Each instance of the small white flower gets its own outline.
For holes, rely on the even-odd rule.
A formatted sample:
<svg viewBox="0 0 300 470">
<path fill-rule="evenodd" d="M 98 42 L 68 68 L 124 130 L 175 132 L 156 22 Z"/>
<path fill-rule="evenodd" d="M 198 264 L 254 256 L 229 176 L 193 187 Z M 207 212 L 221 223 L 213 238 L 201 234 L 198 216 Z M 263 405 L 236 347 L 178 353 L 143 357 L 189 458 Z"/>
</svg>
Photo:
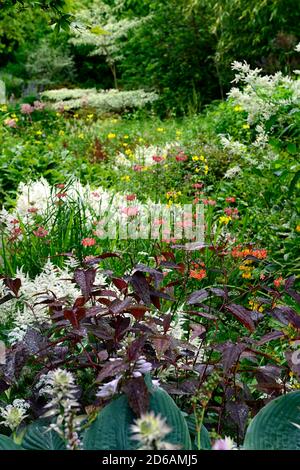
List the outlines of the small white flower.
<svg viewBox="0 0 300 470">
<path fill-rule="evenodd" d="M 104 398 L 108 398 L 114 395 L 117 391 L 118 385 L 121 378 L 121 376 L 120 376 L 115 379 L 105 384 L 100 387 L 97 393 L 97 397 Z"/>
<path fill-rule="evenodd" d="M 28 415 L 26 414 L 28 409 L 30 406 L 25 400 L 19 399 L 15 399 L 13 403 L 4 407 L 0 407 L 0 416 L 3 418 L 0 424 L 10 428 L 13 433 L 21 423 Z"/>
</svg>

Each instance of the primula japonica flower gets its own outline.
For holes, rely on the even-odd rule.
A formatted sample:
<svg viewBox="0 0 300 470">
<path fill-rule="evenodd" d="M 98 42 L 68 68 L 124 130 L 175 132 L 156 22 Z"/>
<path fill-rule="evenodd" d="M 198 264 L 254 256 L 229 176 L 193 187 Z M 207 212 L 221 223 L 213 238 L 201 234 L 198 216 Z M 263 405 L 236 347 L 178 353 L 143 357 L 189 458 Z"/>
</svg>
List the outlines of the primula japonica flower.
<svg viewBox="0 0 300 470">
<path fill-rule="evenodd" d="M 43 227 L 41 225 L 37 230 L 33 231 L 34 235 L 38 237 L 39 238 L 43 238 L 47 236 L 49 232 Z"/>
<path fill-rule="evenodd" d="M 129 217 L 133 217 L 137 215 L 138 215 L 139 211 L 138 207 L 137 207 L 129 206 L 131 207 L 126 207 L 122 208 L 121 212 L 127 216 Z"/>
<path fill-rule="evenodd" d="M 284 280 L 282 276 L 281 276 L 277 278 L 276 278 L 273 283 L 275 284 L 273 285 L 277 288 L 278 288 L 283 284 Z"/>
<path fill-rule="evenodd" d="M 126 200 L 128 201 L 132 201 L 136 199 L 136 194 L 128 194 L 130 195 L 126 195 Z"/>
<path fill-rule="evenodd" d="M 226 202 L 230 203 L 234 203 L 236 200 L 236 198 L 234 197 L 226 197 Z"/>
<path fill-rule="evenodd" d="M 203 199 L 202 201 L 204 205 L 216 206 L 214 205 L 216 205 L 216 201 L 212 199 Z"/>
<path fill-rule="evenodd" d="M 159 163 L 163 161 L 165 159 L 161 156 L 153 156 L 152 158 L 154 162 Z"/>
<path fill-rule="evenodd" d="M 136 164 L 136 165 L 133 166 L 133 170 L 137 172 L 139 172 L 143 170 L 143 166 L 141 165 Z"/>
<path fill-rule="evenodd" d="M 17 123 L 15 119 L 11 118 L 8 118 L 4 120 L 4 124 L 7 126 L 11 128 L 15 128 L 17 127 Z"/>
<path fill-rule="evenodd" d="M 196 270 L 190 270 L 189 276 L 190 278 L 194 278 L 198 280 L 201 280 L 206 277 L 206 270 L 204 269 L 199 269 L 201 270 L 194 269 Z"/>
<path fill-rule="evenodd" d="M 24 114 L 30 115 L 30 114 L 34 112 L 35 108 L 36 107 L 34 107 L 29 104 L 25 103 L 21 105 L 21 113 Z"/>
<path fill-rule="evenodd" d="M 90 247 L 95 245 L 96 244 L 96 240 L 93 238 L 91 238 L 87 237 L 89 238 L 84 238 L 81 242 L 81 244 L 85 247 Z"/>
<path fill-rule="evenodd" d="M 4 407 L 0 407 L 0 415 L 3 419 L 0 422 L 0 424 L 10 428 L 13 433 L 27 416 L 27 411 L 30 406 L 25 400 L 21 399 L 15 399 L 13 403 Z"/>
<path fill-rule="evenodd" d="M 43 104 L 41 101 L 34 101 L 34 109 L 40 111 L 44 110 L 45 106 L 46 106 L 44 102 Z"/>
</svg>

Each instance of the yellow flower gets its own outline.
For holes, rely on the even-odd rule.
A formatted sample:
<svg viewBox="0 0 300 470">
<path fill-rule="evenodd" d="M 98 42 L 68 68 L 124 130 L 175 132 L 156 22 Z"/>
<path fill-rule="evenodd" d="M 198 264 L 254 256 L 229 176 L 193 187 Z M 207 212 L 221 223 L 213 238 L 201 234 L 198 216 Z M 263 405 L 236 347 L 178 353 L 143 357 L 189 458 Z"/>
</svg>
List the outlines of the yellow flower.
<svg viewBox="0 0 300 470">
<path fill-rule="evenodd" d="M 169 164 L 164 164 L 164 166 L 163 164 L 164 168 L 168 168 L 169 166 Z"/>
<path fill-rule="evenodd" d="M 164 128 L 160 127 L 159 126 L 156 130 L 156 131 L 161 133 L 165 131 Z"/>
<path fill-rule="evenodd" d="M 84 134 L 83 133 L 79 133 L 78 136 L 79 139 L 84 139 Z"/>
<path fill-rule="evenodd" d="M 254 300 L 249 300 L 249 305 L 251 310 L 254 310 L 259 312 L 262 313 L 264 308 L 263 309 L 263 305 L 260 304 Z"/>
<path fill-rule="evenodd" d="M 250 129 L 250 125 L 248 124 L 243 124 L 242 128 L 243 126 L 243 129 Z"/>
<path fill-rule="evenodd" d="M 241 112 L 243 110 L 241 106 L 240 105 L 236 105 L 234 108 L 234 111 L 237 112 Z"/>
<path fill-rule="evenodd" d="M 78 112 L 77 114 L 76 112 L 74 115 L 74 118 L 78 118 L 79 116 Z"/>
<path fill-rule="evenodd" d="M 125 152 L 126 155 L 129 156 L 133 155 L 133 153 L 131 149 L 126 149 Z"/>
<path fill-rule="evenodd" d="M 129 175 L 125 175 L 121 177 L 121 180 L 124 181 L 129 182 L 131 178 L 130 177 Z"/>
<path fill-rule="evenodd" d="M 64 136 L 65 134 L 66 133 L 62 130 L 60 130 L 59 133 L 60 136 Z"/>
<path fill-rule="evenodd" d="M 206 161 L 205 157 L 202 155 L 200 155 L 199 159 L 204 162 Z"/>
<path fill-rule="evenodd" d="M 247 279 L 251 279 L 252 277 L 251 272 L 244 272 L 242 275 L 243 278 Z"/>
<path fill-rule="evenodd" d="M 122 144 L 124 147 L 128 147 L 128 143 L 123 142 Z"/>
<path fill-rule="evenodd" d="M 196 167 L 198 168 L 195 168 L 195 172 L 198 173 L 200 172 L 200 168 Z"/>
<path fill-rule="evenodd" d="M 228 225 L 227 224 L 233 219 L 229 216 L 221 216 L 219 218 L 219 222 L 222 224 Z"/>
<path fill-rule="evenodd" d="M 130 137 L 128 135 L 124 135 L 123 137 L 124 139 L 128 139 Z"/>
<path fill-rule="evenodd" d="M 182 135 L 182 131 L 178 130 L 176 130 L 176 136 L 181 136 Z"/>
<path fill-rule="evenodd" d="M 300 232 L 300 224 L 297 225 L 295 230 L 297 231 L 295 232 Z"/>
<path fill-rule="evenodd" d="M 116 136 L 116 134 L 114 133 L 109 133 L 107 136 L 108 139 L 114 139 Z"/>
<path fill-rule="evenodd" d="M 58 111 L 56 114 L 57 117 L 60 117 L 61 115 Z"/>
<path fill-rule="evenodd" d="M 14 119 L 17 119 L 17 115 L 14 113 L 10 116 Z"/>
<path fill-rule="evenodd" d="M 36 131 L 36 135 L 41 136 L 42 135 L 42 131 L 41 130 L 37 130 L 39 131 Z"/>
<path fill-rule="evenodd" d="M 94 116 L 94 114 L 92 113 L 90 114 L 88 114 L 87 117 L 88 120 L 92 119 Z"/>
<path fill-rule="evenodd" d="M 198 161 L 199 159 L 199 157 L 197 156 L 193 156 L 192 159 L 194 161 Z"/>
<path fill-rule="evenodd" d="M 141 136 L 138 140 L 139 144 L 140 143 L 144 142 L 144 140 Z"/>
<path fill-rule="evenodd" d="M 208 174 L 209 168 L 206 164 L 204 167 L 204 172 L 206 176 L 207 172 Z"/>
<path fill-rule="evenodd" d="M 7 105 L 3 104 L 5 105 L 2 105 L 0 109 L 1 109 L 2 112 L 7 112 L 8 108 L 7 109 Z"/>
</svg>

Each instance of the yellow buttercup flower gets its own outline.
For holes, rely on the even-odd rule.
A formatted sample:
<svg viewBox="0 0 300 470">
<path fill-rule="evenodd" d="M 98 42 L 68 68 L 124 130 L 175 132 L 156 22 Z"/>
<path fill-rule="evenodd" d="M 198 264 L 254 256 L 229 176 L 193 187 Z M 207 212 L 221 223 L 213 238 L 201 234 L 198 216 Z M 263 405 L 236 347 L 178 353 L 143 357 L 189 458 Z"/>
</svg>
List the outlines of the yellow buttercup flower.
<svg viewBox="0 0 300 470">
<path fill-rule="evenodd" d="M 198 161 L 199 159 L 199 157 L 197 156 L 193 156 L 192 159 L 194 161 Z"/>
<path fill-rule="evenodd" d="M 108 139 L 114 139 L 116 136 L 116 134 L 114 133 L 109 133 L 107 136 Z"/>
<path fill-rule="evenodd" d="M 206 160 L 206 158 L 202 155 L 201 154 L 199 158 L 201 162 L 202 161 L 205 162 Z"/>
<path fill-rule="evenodd" d="M 7 109 L 8 111 L 7 105 L 3 104 L 5 105 L 2 105 L 0 109 L 2 110 L 0 111 L 7 112 Z"/>
<path fill-rule="evenodd" d="M 37 130 L 39 131 L 36 131 L 36 135 L 41 136 L 42 135 L 42 131 L 41 130 Z"/>
<path fill-rule="evenodd" d="M 60 130 L 58 134 L 61 136 L 64 136 L 65 134 L 66 133 L 62 130 Z"/>
<path fill-rule="evenodd" d="M 219 218 L 219 222 L 222 224 L 228 225 L 227 224 L 233 219 L 229 216 L 221 216 Z"/>
<path fill-rule="evenodd" d="M 234 108 L 234 111 L 237 112 L 241 112 L 243 110 L 241 106 L 240 105 L 236 105 Z"/>
<path fill-rule="evenodd" d="M 250 125 L 248 124 L 243 124 L 242 128 L 245 129 L 250 129 Z"/>
<path fill-rule="evenodd" d="M 158 127 L 156 130 L 156 131 L 161 133 L 165 131 L 165 129 L 161 127 Z"/>
<path fill-rule="evenodd" d="M 79 133 L 78 136 L 78 138 L 83 139 L 84 139 L 84 134 L 83 133 Z"/>
<path fill-rule="evenodd" d="M 125 175 L 121 177 L 121 180 L 124 181 L 129 182 L 131 178 L 130 177 L 129 175 Z"/>
</svg>

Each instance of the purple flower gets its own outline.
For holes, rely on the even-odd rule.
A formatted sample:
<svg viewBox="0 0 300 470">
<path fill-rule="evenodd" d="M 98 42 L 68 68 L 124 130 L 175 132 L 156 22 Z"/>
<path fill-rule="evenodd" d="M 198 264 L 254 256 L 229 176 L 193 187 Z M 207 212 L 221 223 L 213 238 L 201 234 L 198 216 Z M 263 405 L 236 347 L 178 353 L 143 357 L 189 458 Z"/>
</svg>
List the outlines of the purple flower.
<svg viewBox="0 0 300 470">
<path fill-rule="evenodd" d="M 11 118 L 7 118 L 9 119 L 5 119 L 4 124 L 9 127 L 12 128 L 16 128 L 17 126 L 16 120 Z"/>
<path fill-rule="evenodd" d="M 34 109 L 37 110 L 41 111 L 44 110 L 45 106 L 45 103 L 43 103 L 40 101 L 34 101 Z"/>
<path fill-rule="evenodd" d="M 21 113 L 29 115 L 30 114 L 35 110 L 35 108 L 29 104 L 26 103 L 21 105 Z"/>
</svg>

